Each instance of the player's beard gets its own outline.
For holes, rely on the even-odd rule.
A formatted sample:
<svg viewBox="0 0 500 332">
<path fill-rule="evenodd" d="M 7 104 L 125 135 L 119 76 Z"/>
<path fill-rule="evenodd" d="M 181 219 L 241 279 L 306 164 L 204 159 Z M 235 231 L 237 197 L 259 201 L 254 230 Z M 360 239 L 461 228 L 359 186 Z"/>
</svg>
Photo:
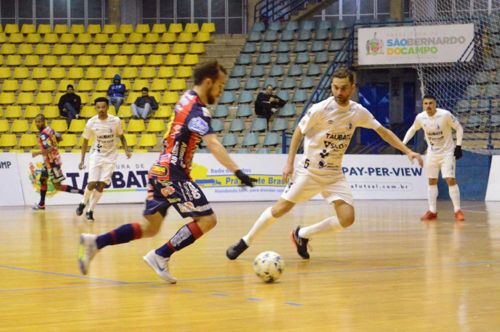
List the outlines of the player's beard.
<svg viewBox="0 0 500 332">
<path fill-rule="evenodd" d="M 336 102 L 337 102 L 337 104 L 343 105 L 347 103 L 348 102 L 348 98 L 346 97 L 347 98 L 338 97 L 334 97 Z"/>
<path fill-rule="evenodd" d="M 215 103 L 216 97 L 212 94 L 212 90 L 209 90 L 207 94 L 207 101 L 209 105 L 211 105 Z"/>
</svg>

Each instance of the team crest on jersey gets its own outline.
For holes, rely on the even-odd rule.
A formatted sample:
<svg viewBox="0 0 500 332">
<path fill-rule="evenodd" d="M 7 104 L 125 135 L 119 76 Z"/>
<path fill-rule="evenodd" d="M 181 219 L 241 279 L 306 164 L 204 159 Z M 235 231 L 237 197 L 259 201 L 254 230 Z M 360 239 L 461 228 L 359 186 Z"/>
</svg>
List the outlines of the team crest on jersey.
<svg viewBox="0 0 500 332">
<path fill-rule="evenodd" d="M 171 195 L 175 192 L 175 188 L 171 186 L 166 186 L 161 189 L 161 192 L 163 196 L 167 197 Z"/>
<path fill-rule="evenodd" d="M 194 117 L 196 118 L 191 119 L 188 125 L 188 129 L 201 135 L 205 135 L 209 130 L 209 125 L 206 121 L 199 117 Z"/>
</svg>

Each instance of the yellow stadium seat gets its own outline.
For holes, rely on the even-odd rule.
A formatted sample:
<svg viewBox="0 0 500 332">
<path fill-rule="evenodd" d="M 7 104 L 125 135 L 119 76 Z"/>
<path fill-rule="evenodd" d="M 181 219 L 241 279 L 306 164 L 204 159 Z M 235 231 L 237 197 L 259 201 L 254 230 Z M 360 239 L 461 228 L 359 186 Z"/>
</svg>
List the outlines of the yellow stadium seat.
<svg viewBox="0 0 500 332">
<path fill-rule="evenodd" d="M 176 40 L 176 35 L 173 33 L 167 32 L 163 34 L 160 41 L 162 42 L 160 43 L 174 43 Z"/>
<path fill-rule="evenodd" d="M 132 56 L 131 56 L 129 65 L 134 66 L 144 66 L 146 62 L 145 60 L 145 56 L 143 55 L 134 55 Z"/>
<path fill-rule="evenodd" d="M 60 64 L 58 65 L 66 67 L 71 67 L 75 65 L 75 57 L 71 55 L 64 55 L 60 57 Z"/>
<path fill-rule="evenodd" d="M 94 85 L 92 80 L 87 80 L 83 79 L 78 82 L 77 91 L 80 92 L 87 92 L 95 90 L 93 85 Z"/>
<path fill-rule="evenodd" d="M 39 87 L 40 92 L 51 92 L 56 91 L 57 88 L 55 80 L 47 80 L 45 79 L 41 81 L 40 88 Z"/>
<path fill-rule="evenodd" d="M 121 48 L 121 54 L 124 55 L 132 55 L 136 54 L 136 45 L 134 44 L 123 44 Z"/>
<path fill-rule="evenodd" d="M 161 133 L 165 130 L 164 121 L 159 119 L 150 119 L 147 128 L 147 132 L 154 133 Z"/>
<path fill-rule="evenodd" d="M 165 79 L 155 78 L 152 83 L 151 86 L 151 90 L 154 91 L 163 91 L 167 90 L 167 80 Z"/>
<path fill-rule="evenodd" d="M 30 132 L 33 133 L 38 133 L 39 131 L 36 125 L 35 120 L 32 120 L 30 127 Z"/>
<path fill-rule="evenodd" d="M 44 35 L 43 39 L 43 43 L 48 44 L 56 44 L 58 42 L 58 38 L 57 34 L 53 33 L 48 33 Z"/>
<path fill-rule="evenodd" d="M 81 44 L 72 44 L 69 51 L 69 54 L 72 55 L 78 56 L 86 53 L 85 46 Z"/>
<path fill-rule="evenodd" d="M 154 24 L 151 31 L 154 33 L 158 33 L 161 34 L 165 32 L 167 32 L 166 24 L 161 24 L 158 23 Z"/>
<path fill-rule="evenodd" d="M 72 133 L 79 133 L 83 132 L 84 129 L 86 124 L 86 120 L 82 119 L 73 119 L 70 124 L 68 131 Z"/>
<path fill-rule="evenodd" d="M 87 93 L 82 93 L 80 94 L 81 100 L 81 104 L 84 105 L 89 103 L 89 97 Z"/>
<path fill-rule="evenodd" d="M 30 76 L 29 71 L 29 69 L 25 67 L 17 67 L 14 69 L 13 78 L 16 79 L 25 79 L 29 77 Z"/>
<path fill-rule="evenodd" d="M 148 33 L 144 38 L 143 42 L 146 43 L 150 44 L 153 43 L 158 43 L 160 40 L 159 34 L 157 33 Z"/>
<path fill-rule="evenodd" d="M 38 105 L 48 105 L 52 104 L 53 99 L 52 97 L 52 93 L 48 92 L 41 92 L 39 93 L 38 93 L 35 99 L 35 104 Z M 58 100 L 57 101 L 58 103 Z"/>
<path fill-rule="evenodd" d="M 100 34 L 96 34 L 94 38 L 93 43 L 98 44 L 106 44 L 110 41 L 108 35 L 103 33 L 98 33 Z M 112 36 L 111 42 L 113 43 L 113 38 Z"/>
<path fill-rule="evenodd" d="M 140 78 L 145 79 L 151 79 L 155 77 L 156 77 L 156 68 L 154 67 L 144 67 L 141 69 Z"/>
<path fill-rule="evenodd" d="M 128 38 L 127 41 L 127 43 L 132 44 L 137 44 L 142 43 L 143 38 L 142 34 L 138 33 L 131 33 Z"/>
<path fill-rule="evenodd" d="M 144 132 L 146 128 L 145 129 L 145 124 L 143 119 L 132 119 L 128 122 L 127 131 L 128 132 Z"/>
<path fill-rule="evenodd" d="M 171 91 L 166 91 L 163 96 L 161 100 L 162 104 L 172 105 L 177 103 L 179 99 L 179 95 L 177 92 Z"/>
<path fill-rule="evenodd" d="M 201 31 L 204 32 L 208 33 L 212 33 L 216 31 L 215 24 L 211 22 L 209 23 L 203 23 L 201 27 Z"/>
<path fill-rule="evenodd" d="M 119 116 L 122 120 L 123 119 L 132 117 L 132 111 L 130 107 L 120 107 L 119 111 L 118 112 L 118 118 Z"/>
<path fill-rule="evenodd" d="M 127 79 L 136 79 L 138 76 L 138 71 L 137 67 L 126 67 L 123 69 L 123 73 L 122 78 Z"/>
<path fill-rule="evenodd" d="M 76 65 L 79 67 L 89 67 L 93 65 L 93 57 L 89 55 L 80 55 L 78 58 Z M 79 68 L 82 69 L 82 77 L 83 75 L 83 68 Z"/>
<path fill-rule="evenodd" d="M 69 70 L 67 76 L 68 79 L 77 80 L 79 80 L 83 78 L 84 76 L 83 68 L 77 67 L 71 67 L 73 68 L 69 68 Z M 79 61 L 80 63 L 80 60 Z"/>
<path fill-rule="evenodd" d="M 29 105 L 25 108 L 24 117 L 27 119 L 32 119 L 36 117 L 37 115 L 41 113 L 40 107 L 38 106 L 33 105 Z"/>
<path fill-rule="evenodd" d="M 125 103 L 130 105 L 130 104 L 134 103 L 137 98 L 141 96 L 141 93 L 139 92 L 131 92 L 129 93 L 128 93 L 126 98 Z"/>
<path fill-rule="evenodd" d="M 17 145 L 17 139 L 15 134 L 2 134 L 0 137 L 0 148 L 12 148 Z"/>
<path fill-rule="evenodd" d="M 96 115 L 97 114 L 94 106 L 83 106 L 79 115 L 83 118 L 90 118 Z"/>
<path fill-rule="evenodd" d="M 81 155 L 81 149 L 77 148 L 74 148 L 70 150 L 70 152 L 76 154 Z"/>
<path fill-rule="evenodd" d="M 132 147 L 136 146 L 137 144 L 137 138 L 136 134 L 124 134 L 127 144 L 127 146 Z M 121 141 L 120 144 L 119 142 L 120 146 L 121 146 Z"/>
<path fill-rule="evenodd" d="M 7 66 L 13 67 L 20 66 L 22 63 L 22 59 L 20 55 L 8 55 L 6 61 L 5 61 Z"/>
<path fill-rule="evenodd" d="M 194 39 L 195 42 L 199 42 L 203 43 L 211 41 L 210 40 L 210 34 L 206 32 L 201 32 L 201 31 L 197 33 Z"/>
<path fill-rule="evenodd" d="M 176 76 L 174 77 L 179 78 L 189 78 L 193 76 L 193 74 L 192 67 L 188 66 L 179 66 L 177 69 Z"/>
<path fill-rule="evenodd" d="M 108 34 L 112 34 L 117 33 L 118 30 L 116 25 L 112 24 L 105 24 L 102 30 L 102 33 Z"/>
<path fill-rule="evenodd" d="M 170 118 L 173 114 L 172 107 L 169 105 L 162 105 L 164 106 L 159 106 L 158 110 L 155 111 L 153 115 L 154 118 L 162 118 L 160 119 Z"/>
<path fill-rule="evenodd" d="M 128 57 L 125 55 L 115 55 L 113 58 L 111 65 L 116 67 L 120 67 L 127 66 L 128 64 Z"/>
<path fill-rule="evenodd" d="M 181 62 L 181 60 L 180 55 L 176 54 L 168 54 L 165 61 L 165 64 L 171 66 L 176 66 L 180 64 Z"/>
<path fill-rule="evenodd" d="M 15 94 L 11 92 L 4 92 L 0 93 L 0 104 L 3 105 L 11 105 L 15 103 Z"/>
<path fill-rule="evenodd" d="M 24 42 L 24 38 L 23 34 L 19 33 L 14 33 L 9 36 L 9 42 L 15 44 L 20 44 Z"/>
<path fill-rule="evenodd" d="M 52 67 L 57 65 L 58 64 L 58 60 L 56 56 L 54 55 L 44 55 L 42 59 L 42 66 L 48 67 Z"/>
<path fill-rule="evenodd" d="M 18 105 L 28 105 L 33 104 L 34 100 L 34 98 L 33 93 L 26 92 L 22 92 L 18 94 L 16 101 Z"/>
<path fill-rule="evenodd" d="M 11 69 L 9 68 L 4 67 L 0 67 L 0 79 L 7 79 L 11 77 Z"/>
<path fill-rule="evenodd" d="M 177 38 L 177 43 L 189 43 L 193 41 L 193 35 L 191 33 L 187 32 L 181 32 Z"/>
<path fill-rule="evenodd" d="M 0 49 L 0 53 L 4 55 L 9 55 L 16 54 L 17 52 L 17 50 L 16 45 L 12 44 L 3 43 Z"/>
<path fill-rule="evenodd" d="M 11 24 L 5 24 L 4 32 L 7 34 L 19 33 L 19 28 L 18 24 L 9 23 Z"/>
<path fill-rule="evenodd" d="M 186 54 L 183 59 L 183 60 L 182 64 L 186 66 L 193 66 L 198 64 L 199 62 L 199 58 L 197 54 Z"/>
<path fill-rule="evenodd" d="M 157 145 L 157 139 L 155 134 L 142 134 L 141 137 L 139 144 L 140 147 L 147 147 L 151 148 Z"/>
<path fill-rule="evenodd" d="M 139 46 L 136 53 L 140 55 L 148 55 L 152 53 L 153 53 L 153 45 L 149 44 L 139 44 Z"/>
<path fill-rule="evenodd" d="M 140 148 L 135 148 L 131 151 L 135 154 L 146 153 L 150 152 L 147 150 L 149 149 Z M 12 149 L 8 151 L 13 151 Z M 16 153 L 15 151 L 11 153 Z M 23 152 L 18 152 L 21 153 Z"/>
<path fill-rule="evenodd" d="M 87 79 L 91 79 L 96 80 L 101 78 L 102 76 L 102 69 L 98 67 L 90 67 L 86 69 L 85 78 Z"/>
<path fill-rule="evenodd" d="M 76 43 L 81 44 L 88 44 L 92 43 L 92 36 L 88 33 L 80 33 L 82 34 L 78 34 L 78 36 L 76 40 Z"/>
<path fill-rule="evenodd" d="M 117 33 L 112 35 L 111 34 L 111 38 L 110 42 L 116 44 L 122 44 L 126 43 L 126 36 L 122 33 Z"/>
<path fill-rule="evenodd" d="M 28 122 L 27 120 L 21 119 L 15 119 L 12 124 L 11 131 L 13 133 L 25 133 L 27 132 L 29 127 Z"/>
<path fill-rule="evenodd" d="M 9 123 L 8 120 L 4 119 L 0 119 L 0 133 L 4 133 L 8 131 L 10 126 L 9 127 Z"/>
<path fill-rule="evenodd" d="M 102 50 L 102 46 L 99 44 L 89 44 L 87 47 L 86 54 L 88 55 L 92 55 L 94 56 L 99 55 L 103 53 Z"/>
<path fill-rule="evenodd" d="M 25 39 L 25 42 L 31 44 L 37 44 L 41 43 L 42 39 L 40 34 L 36 33 L 31 33 L 33 34 L 28 34 Z"/>
<path fill-rule="evenodd" d="M 176 33 L 181 33 L 183 31 L 182 24 L 180 23 L 171 23 L 168 28 L 168 32 L 178 34 Z"/>
<path fill-rule="evenodd" d="M 9 79 L 4 81 L 2 85 L 2 91 L 6 92 L 10 92 L 17 91 L 19 87 L 18 80 L 15 80 Z"/>
<path fill-rule="evenodd" d="M 126 34 L 132 34 L 134 29 L 132 24 L 121 24 L 119 27 L 119 33 Z"/>
<path fill-rule="evenodd" d="M 22 114 L 21 108 L 22 107 L 18 106 L 8 105 L 5 112 L 5 118 L 10 119 L 15 119 L 20 118 Z"/>
<path fill-rule="evenodd" d="M 53 32 L 59 34 L 64 34 L 68 32 L 68 26 L 65 24 L 55 24 Z"/>
<path fill-rule="evenodd" d="M 201 54 L 205 53 L 205 48 L 203 43 L 191 43 L 189 47 L 188 52 L 190 54 Z"/>
<path fill-rule="evenodd" d="M 148 33 L 150 32 L 150 28 L 148 24 L 137 24 L 135 28 L 135 33 L 144 34 Z"/>
<path fill-rule="evenodd" d="M 3 55 L 0 55 L 0 66 L 4 64 L 4 59 Z"/>
<path fill-rule="evenodd" d="M 66 44 L 71 44 L 75 42 L 75 38 L 73 34 L 71 33 L 66 33 L 62 34 L 59 40 L 59 43 Z"/>
<path fill-rule="evenodd" d="M 34 53 L 38 55 L 46 55 L 50 54 L 50 46 L 47 44 L 38 44 L 35 46 L 35 50 Z"/>
<path fill-rule="evenodd" d="M 39 66 L 40 64 L 40 57 L 37 55 L 28 55 L 25 57 L 24 64 L 24 65 L 28 67 L 32 67 Z"/>
<path fill-rule="evenodd" d="M 33 45 L 24 43 L 18 46 L 17 53 L 21 55 L 30 55 L 34 53 Z"/>
<path fill-rule="evenodd" d="M 187 44 L 175 43 L 172 48 L 171 51 L 172 54 L 186 54 L 187 52 Z"/>
<path fill-rule="evenodd" d="M 8 40 L 6 35 L 5 34 L 5 33 L 0 32 L 0 43 L 4 43 L 8 41 L 6 40 Z"/>
<path fill-rule="evenodd" d="M 33 148 L 37 146 L 38 146 L 37 136 L 34 134 L 27 134 L 25 133 L 21 135 L 21 137 L 19 143 L 20 148 Z"/>
<path fill-rule="evenodd" d="M 101 33 L 101 25 L 99 24 L 89 24 L 87 28 L 87 33 L 94 34 Z"/>
<path fill-rule="evenodd" d="M 171 67 L 163 66 L 159 68 L 158 73 L 158 78 L 172 78 L 174 75 L 174 71 L 173 67 Z"/>
<path fill-rule="evenodd" d="M 146 65 L 155 67 L 163 65 L 163 57 L 162 55 L 152 54 L 148 56 L 148 57 Z"/>
<path fill-rule="evenodd" d="M 50 73 L 49 77 L 52 79 L 58 80 L 66 78 L 66 69 L 61 67 L 53 67 L 50 72 Z"/>
<path fill-rule="evenodd" d="M 74 86 L 75 85 L 73 80 L 65 79 L 61 80 L 60 80 L 59 84 L 58 91 L 62 92 L 66 92 L 67 88 L 67 86 L 71 84 L 72 85 Z M 58 102 L 59 99 L 55 100 Z"/>
<path fill-rule="evenodd" d="M 170 52 L 170 48 L 169 44 L 163 43 L 159 43 L 155 45 L 153 53 L 156 54 L 165 55 L 169 53 Z"/>
<path fill-rule="evenodd" d="M 111 62 L 110 57 L 111 56 L 105 55 L 98 55 L 95 59 L 95 66 L 103 67 L 104 66 L 109 66 Z"/>
<path fill-rule="evenodd" d="M 184 32 L 189 33 L 195 33 L 199 31 L 199 27 L 197 23 L 187 23 L 184 28 Z"/>
<path fill-rule="evenodd" d="M 85 32 L 85 28 L 83 24 L 72 24 L 71 27 L 70 32 L 73 34 L 81 34 Z"/>
<path fill-rule="evenodd" d="M 52 54 L 57 56 L 66 55 L 68 52 L 68 46 L 65 44 L 55 44 L 52 49 Z"/>
<path fill-rule="evenodd" d="M 38 27 L 37 32 L 40 34 L 45 34 L 50 33 L 52 32 L 50 24 L 39 24 Z"/>
<path fill-rule="evenodd" d="M 59 143 L 58 146 L 62 148 L 72 148 L 76 146 L 77 146 L 78 142 L 77 138 L 75 134 L 62 134 L 62 139 Z"/>
<path fill-rule="evenodd" d="M 149 83 L 148 80 L 142 79 L 136 79 L 133 84 L 132 90 L 135 91 L 139 91 L 144 87 L 149 87 Z"/>
<path fill-rule="evenodd" d="M 51 122 L 50 127 L 54 130 L 59 133 L 63 133 L 67 131 L 67 121 L 63 119 L 53 119 Z"/>
<path fill-rule="evenodd" d="M 120 53 L 119 46 L 116 44 L 107 44 L 106 46 L 105 44 L 104 52 L 102 52 L 106 55 L 116 55 Z"/>
<path fill-rule="evenodd" d="M 36 28 L 34 24 L 23 24 L 21 28 L 21 33 L 25 34 L 29 34 L 36 33 Z"/>
<path fill-rule="evenodd" d="M 117 74 L 120 74 L 121 70 L 120 68 L 114 67 L 106 67 L 104 73 L 104 77 L 102 78 L 111 79 Z"/>
<path fill-rule="evenodd" d="M 169 90 L 172 91 L 179 91 L 186 90 L 187 88 L 186 81 L 183 79 L 182 79 L 175 78 L 170 81 L 170 85 Z"/>
<path fill-rule="evenodd" d="M 36 80 L 32 80 L 28 79 L 22 81 L 21 90 L 21 91 L 26 92 L 32 92 L 37 90 L 38 89 L 38 85 Z"/>
<path fill-rule="evenodd" d="M 52 105 L 48 106 L 45 106 L 44 111 L 43 113 L 45 117 L 49 119 L 53 119 L 58 117 L 60 116 L 60 112 L 59 111 L 58 106 Z M 63 121 L 65 121 L 64 119 Z"/>
</svg>

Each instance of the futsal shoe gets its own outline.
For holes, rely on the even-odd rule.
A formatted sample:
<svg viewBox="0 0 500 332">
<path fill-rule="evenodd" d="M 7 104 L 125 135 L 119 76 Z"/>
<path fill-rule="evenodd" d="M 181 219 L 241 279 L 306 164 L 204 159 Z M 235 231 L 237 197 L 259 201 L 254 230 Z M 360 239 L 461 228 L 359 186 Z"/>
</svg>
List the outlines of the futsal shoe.
<svg viewBox="0 0 500 332">
<path fill-rule="evenodd" d="M 240 239 L 240 241 L 238 243 L 231 246 L 227 249 L 226 254 L 227 258 L 231 260 L 235 260 L 240 255 L 247 249 L 248 249 L 248 246 L 243 239 Z"/>
<path fill-rule="evenodd" d="M 90 211 L 86 212 L 86 217 L 87 221 L 93 222 L 95 221 L 93 215 L 93 211 Z"/>
<path fill-rule="evenodd" d="M 152 250 L 146 254 L 143 259 L 160 277 L 171 284 L 175 284 L 178 280 L 170 274 L 168 265 L 170 257 L 163 257 L 157 254 L 156 254 L 155 250 Z"/>
<path fill-rule="evenodd" d="M 36 204 L 32 206 L 32 209 L 35 210 L 45 210 L 45 205 Z"/>
<path fill-rule="evenodd" d="M 85 206 L 85 204 L 81 203 L 80 202 L 76 210 L 76 214 L 77 216 L 81 216 L 83 213 Z"/>
<path fill-rule="evenodd" d="M 421 221 L 427 221 L 436 220 L 437 218 L 437 213 L 434 213 L 430 211 L 428 211 L 421 217 Z"/>
<path fill-rule="evenodd" d="M 462 210 L 459 210 L 455 212 L 455 220 L 458 221 L 464 221 L 465 219 L 464 212 L 463 214 Z"/>
<path fill-rule="evenodd" d="M 88 273 L 89 269 L 90 262 L 98 251 L 96 241 L 97 235 L 91 234 L 84 234 L 86 233 L 80 235 L 79 258 L 79 265 L 81 273 L 85 275 Z"/>
<path fill-rule="evenodd" d="M 296 246 L 297 252 L 303 259 L 309 259 L 310 257 L 309 253 L 308 252 L 308 242 L 309 240 L 305 238 L 301 238 L 299 235 L 300 226 L 298 226 L 290 235 L 290 237 L 294 245 Z"/>
</svg>

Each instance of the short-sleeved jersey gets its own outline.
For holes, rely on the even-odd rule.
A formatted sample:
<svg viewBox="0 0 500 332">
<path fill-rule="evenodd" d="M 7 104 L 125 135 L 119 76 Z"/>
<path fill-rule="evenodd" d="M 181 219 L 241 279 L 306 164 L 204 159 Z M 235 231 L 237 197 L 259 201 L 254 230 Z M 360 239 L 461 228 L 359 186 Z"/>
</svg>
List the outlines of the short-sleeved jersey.
<svg viewBox="0 0 500 332">
<path fill-rule="evenodd" d="M 123 130 L 121 126 L 120 117 L 109 114 L 106 120 L 100 120 L 97 115 L 89 119 L 83 132 L 82 137 L 89 140 L 94 139 L 90 152 L 91 157 L 94 163 L 115 163 L 118 155 L 118 137 L 123 134 Z"/>
<path fill-rule="evenodd" d="M 342 107 L 336 103 L 333 96 L 321 102 L 313 105 L 307 112 L 301 120 L 298 125 L 301 132 L 304 136 L 304 153 L 299 165 L 309 173 L 319 175 L 342 175 L 341 167 L 343 156 L 352 138 L 354 132 L 357 127 L 376 129 L 382 125 L 374 118 L 372 114 L 361 105 L 353 101 L 349 101 L 349 105 Z"/>
<path fill-rule="evenodd" d="M 56 137 L 56 133 L 53 129 L 47 126 L 38 134 L 37 140 L 41 150 L 44 154 L 44 160 L 45 164 L 49 166 L 53 164 L 60 165 L 61 163 L 60 155 L 57 147 L 58 145 L 57 139 Z"/>
<path fill-rule="evenodd" d="M 157 176 L 161 181 L 173 180 L 191 180 L 190 174 L 193 156 L 203 136 L 214 133 L 211 126 L 211 115 L 209 111 L 193 90 L 188 90 L 183 95 L 175 107 L 175 116 L 170 130 L 165 134 L 163 142 L 163 149 L 157 162 L 153 166 L 150 171 L 150 175 Z"/>
<path fill-rule="evenodd" d="M 455 147 L 455 143 L 453 138 L 452 129 L 456 130 L 461 127 L 457 119 L 448 110 L 437 108 L 435 113 L 432 117 L 428 115 L 426 111 L 419 113 L 416 117 L 412 128 L 416 131 L 420 129 L 424 129 L 425 136 L 428 146 L 427 153 L 436 154 L 445 154 L 452 153 Z"/>
</svg>

